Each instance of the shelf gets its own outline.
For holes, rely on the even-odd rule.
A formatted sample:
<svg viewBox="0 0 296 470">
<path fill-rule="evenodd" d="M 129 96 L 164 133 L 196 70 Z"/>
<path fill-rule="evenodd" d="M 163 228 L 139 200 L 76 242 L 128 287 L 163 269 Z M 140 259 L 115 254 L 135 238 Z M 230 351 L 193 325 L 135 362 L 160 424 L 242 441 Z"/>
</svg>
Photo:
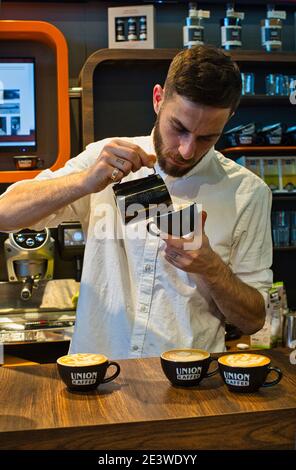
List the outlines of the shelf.
<svg viewBox="0 0 296 470">
<path fill-rule="evenodd" d="M 111 135 L 128 135 L 131 131 L 125 123 L 127 111 L 130 115 L 129 118 L 130 128 L 139 127 L 134 121 L 132 115 L 148 113 L 142 132 L 147 132 L 146 127 L 153 126 L 153 114 L 149 115 L 151 90 L 150 84 L 156 76 L 160 84 L 163 77 L 164 65 L 168 64 L 179 51 L 178 49 L 171 49 L 149 49 L 145 50 L 123 49 L 101 49 L 94 52 L 86 61 L 80 73 L 80 85 L 82 89 L 81 97 L 83 146 L 110 135 L 108 124 L 113 131 Z M 263 66 L 275 64 L 285 64 L 296 65 L 296 52 L 282 52 L 268 53 L 264 51 L 252 50 L 239 50 L 227 52 L 240 66 L 251 63 L 257 66 Z M 289 105 L 289 96 L 268 96 L 261 94 L 252 96 L 242 96 L 242 105 L 249 106 L 280 106 Z M 242 152 L 250 153 L 261 151 L 260 146 L 251 150 L 244 148 L 226 149 L 226 152 L 236 155 Z M 272 147 L 269 151 L 273 154 L 280 152 L 290 155 L 291 147 L 281 147 L 276 149 Z M 108 108 L 107 101 L 113 106 L 111 111 L 114 116 L 112 122 L 105 122 L 106 112 Z M 125 107 L 127 101 L 137 103 L 129 109 Z M 139 80 L 132 87 L 131 82 L 134 78 L 136 74 Z M 146 84 L 140 89 L 140 83 L 144 80 Z M 157 76 L 162 64 L 163 68 L 158 78 Z M 147 90 L 149 100 L 144 96 Z M 113 95 L 111 91 L 111 83 L 114 91 Z M 139 94 L 134 97 L 134 91 Z M 112 103 L 117 101 L 117 107 Z M 117 123 L 123 120 L 123 125 Z M 129 73 L 125 68 L 129 67 Z M 120 94 L 120 88 L 124 91 Z"/>
<path fill-rule="evenodd" d="M 110 80 L 112 80 L 113 88 L 117 94 L 121 86 L 126 96 L 120 100 L 119 95 L 115 98 L 120 101 L 120 109 L 114 107 L 113 113 L 124 115 L 123 109 L 125 105 L 124 101 L 131 100 L 136 101 L 130 89 L 131 85 L 127 79 L 124 67 L 128 64 L 132 71 L 138 75 L 138 80 L 145 79 L 147 74 L 147 90 L 150 98 L 149 75 L 153 74 L 153 68 L 157 72 L 156 64 L 169 63 L 179 51 L 179 49 L 167 49 L 148 49 L 144 50 L 124 49 L 101 49 L 94 52 L 86 61 L 80 73 L 80 85 L 82 89 L 82 121 L 83 147 L 99 138 L 107 137 L 105 130 L 106 125 L 101 126 L 100 119 L 104 121 L 104 111 L 101 106 L 103 101 L 107 99 L 102 88 L 111 87 Z M 270 64 L 274 63 L 296 65 L 296 52 L 282 52 L 268 53 L 264 51 L 252 50 L 226 51 L 239 64 L 250 63 L 260 65 Z M 253 106 L 263 104 L 268 106 L 289 104 L 289 96 L 277 96 L 256 95 L 242 97 L 242 105 Z M 136 98 L 139 102 L 139 111 L 135 108 L 133 112 L 143 112 L 143 100 L 142 93 Z M 114 118 L 110 127 L 114 129 Z M 103 102 L 103 108 L 108 106 Z M 133 121 L 130 128 L 134 128 Z M 233 152 L 240 153 L 240 149 Z M 111 95 L 109 102 L 113 100 Z M 283 151 L 289 153 L 289 149 Z M 113 73 L 109 72 L 112 67 Z M 162 79 L 161 75 L 158 80 Z"/>
<path fill-rule="evenodd" d="M 241 103 L 245 106 L 257 106 L 261 105 L 268 106 L 289 105 L 290 103 L 289 96 L 279 96 L 271 95 L 257 94 L 255 95 L 243 95 L 241 99 Z"/>
<path fill-rule="evenodd" d="M 296 192 L 289 192 L 285 193 L 277 192 L 272 192 L 273 200 L 286 201 L 295 201 L 296 199 Z"/>
<path fill-rule="evenodd" d="M 223 154 L 228 157 L 239 157 L 240 155 L 257 156 L 279 156 L 283 155 L 292 156 L 292 155 L 296 156 L 296 146 L 278 146 L 242 146 L 225 148 L 220 150 L 219 151 Z"/>
<path fill-rule="evenodd" d="M 230 55 L 236 62 L 250 62 L 252 63 L 257 62 L 263 64 L 277 63 L 296 64 L 296 55 L 294 51 L 280 52 L 274 52 L 268 53 L 263 51 L 253 50 L 241 50 L 237 51 L 225 52 Z"/>
<path fill-rule="evenodd" d="M 276 251 L 296 251 L 296 246 L 288 246 L 284 247 L 273 247 L 273 250 Z"/>
</svg>

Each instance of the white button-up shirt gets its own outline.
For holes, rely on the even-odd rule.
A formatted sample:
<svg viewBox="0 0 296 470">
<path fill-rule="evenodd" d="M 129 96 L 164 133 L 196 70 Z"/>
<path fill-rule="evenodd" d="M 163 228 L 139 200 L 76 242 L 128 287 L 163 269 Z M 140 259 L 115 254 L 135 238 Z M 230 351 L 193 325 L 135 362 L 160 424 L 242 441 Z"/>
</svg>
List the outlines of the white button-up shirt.
<svg viewBox="0 0 296 470">
<path fill-rule="evenodd" d="M 37 230 L 45 226 L 51 227 L 67 220 L 80 220 L 87 236 L 76 323 L 70 349 L 72 353 L 85 352 L 102 353 L 111 358 L 134 358 L 158 355 L 165 350 L 178 347 L 187 348 L 201 348 L 212 352 L 225 350 L 224 318 L 212 299 L 210 290 L 196 274 L 187 273 L 175 267 L 165 260 L 163 253 L 165 242 L 146 231 L 146 221 L 124 227 L 120 218 L 111 218 L 112 236 L 104 236 L 106 225 L 110 228 L 110 215 L 104 208 L 112 206 L 116 214 L 116 206 L 111 184 L 101 192 L 84 197 L 33 226 Z M 196 166 L 183 177 L 173 177 L 166 175 L 156 164 L 156 170 L 163 178 L 173 199 L 201 203 L 208 216 L 206 221 L 205 230 L 212 248 L 242 281 L 258 289 L 265 298 L 272 281 L 272 273 L 269 268 L 272 262 L 272 247 L 270 223 L 271 193 L 266 184 L 251 172 L 228 159 L 212 148 Z M 93 164 L 110 138 L 89 145 L 83 153 L 67 162 L 65 167 L 54 172 L 46 170 L 38 175 L 39 180 L 53 178 L 82 170 Z M 137 144 L 148 153 L 155 153 L 152 136 L 124 138 Z M 129 174 L 124 180 L 138 179 L 153 172 L 144 166 L 138 172 Z M 135 236 L 144 227 L 145 237 Z M 127 237 L 121 237 L 125 230 Z"/>
</svg>

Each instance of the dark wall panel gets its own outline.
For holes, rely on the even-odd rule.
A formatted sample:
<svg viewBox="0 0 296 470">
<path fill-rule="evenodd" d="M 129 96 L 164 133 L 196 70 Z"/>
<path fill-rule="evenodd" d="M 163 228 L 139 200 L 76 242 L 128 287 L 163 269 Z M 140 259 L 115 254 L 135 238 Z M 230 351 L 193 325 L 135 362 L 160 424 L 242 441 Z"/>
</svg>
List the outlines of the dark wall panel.
<svg viewBox="0 0 296 470">
<path fill-rule="evenodd" d="M 152 90 L 155 83 L 163 84 L 170 63 L 157 61 L 153 64 L 149 61 L 132 62 L 120 62 L 116 64 L 112 63 L 104 62 L 97 67 L 94 74 L 94 81 L 96 85 L 94 88 L 94 104 L 95 114 L 94 118 L 95 126 L 95 141 L 109 136 L 112 129 L 112 135 L 117 136 L 121 136 L 144 135 L 151 132 L 155 119 L 155 115 L 152 104 Z"/>
</svg>

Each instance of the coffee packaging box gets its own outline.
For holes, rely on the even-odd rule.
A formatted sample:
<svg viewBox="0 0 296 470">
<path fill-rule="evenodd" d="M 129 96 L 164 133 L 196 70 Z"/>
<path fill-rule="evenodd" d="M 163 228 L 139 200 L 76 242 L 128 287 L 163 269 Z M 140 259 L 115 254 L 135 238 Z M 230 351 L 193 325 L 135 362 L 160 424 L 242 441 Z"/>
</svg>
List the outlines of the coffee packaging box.
<svg viewBox="0 0 296 470">
<path fill-rule="evenodd" d="M 273 283 L 272 287 L 277 289 L 279 294 L 280 301 L 281 307 L 281 313 L 282 317 L 288 313 L 289 311 L 286 292 L 284 284 L 281 280 L 280 282 Z"/>
<path fill-rule="evenodd" d="M 276 346 L 280 345 L 282 337 L 282 324 L 281 301 L 278 288 L 273 286 L 269 291 L 270 318 L 271 324 L 271 339 L 272 347 L 276 347 Z"/>
<path fill-rule="evenodd" d="M 269 306 L 268 304 L 265 323 L 262 329 L 261 329 L 250 337 L 250 346 L 256 348 L 264 349 L 268 349 L 272 346 L 271 341 L 271 329 L 270 310 Z"/>
<path fill-rule="evenodd" d="M 268 291 L 268 301 L 265 324 L 261 330 L 251 336 L 251 346 L 258 348 L 269 348 L 279 346 L 282 344 L 283 320 L 284 316 L 288 311 L 286 294 L 283 282 L 278 282 L 273 284 L 272 288 Z"/>
</svg>

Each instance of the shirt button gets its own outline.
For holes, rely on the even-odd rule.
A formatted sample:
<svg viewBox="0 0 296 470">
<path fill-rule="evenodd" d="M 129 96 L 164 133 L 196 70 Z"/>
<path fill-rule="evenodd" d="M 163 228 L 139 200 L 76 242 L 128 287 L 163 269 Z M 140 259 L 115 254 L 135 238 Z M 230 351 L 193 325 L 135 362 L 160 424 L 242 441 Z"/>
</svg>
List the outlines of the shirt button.
<svg viewBox="0 0 296 470">
<path fill-rule="evenodd" d="M 153 269 L 152 265 L 148 264 L 147 263 L 144 267 L 145 272 L 151 272 Z"/>
<path fill-rule="evenodd" d="M 132 349 L 135 351 L 136 351 L 140 348 L 136 345 L 134 345 Z"/>
<path fill-rule="evenodd" d="M 147 307 L 144 305 L 142 305 L 140 310 L 143 312 L 147 312 L 148 311 L 148 307 Z"/>
</svg>

